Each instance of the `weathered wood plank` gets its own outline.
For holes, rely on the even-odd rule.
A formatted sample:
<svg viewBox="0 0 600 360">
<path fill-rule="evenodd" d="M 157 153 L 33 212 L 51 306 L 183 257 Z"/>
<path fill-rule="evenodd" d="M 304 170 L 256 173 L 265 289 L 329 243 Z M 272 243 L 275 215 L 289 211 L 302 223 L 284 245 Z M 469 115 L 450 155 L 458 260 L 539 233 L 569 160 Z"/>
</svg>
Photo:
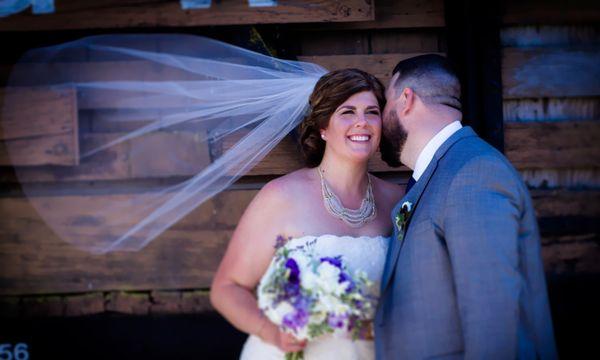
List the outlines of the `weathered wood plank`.
<svg viewBox="0 0 600 360">
<path fill-rule="evenodd" d="M 600 38 L 600 27 L 584 24 L 575 26 L 571 25 L 563 26 L 515 26 L 505 27 L 501 29 L 501 42 L 503 47 L 567 47 L 587 45 L 597 45 Z"/>
<path fill-rule="evenodd" d="M 0 66 L 0 74 L 7 79 L 10 73 L 13 82 L 17 82 L 17 86 L 36 86 L 54 84 L 58 81 L 62 82 L 66 79 L 72 82 L 115 81 L 139 80 L 154 81 L 200 80 L 206 78 L 197 74 L 177 68 L 141 60 L 132 60 L 112 61 L 101 59 L 96 61 L 84 62 L 56 62 L 48 64 L 40 63 L 21 63 L 10 66 Z M 31 83 L 26 82 L 28 79 Z"/>
<path fill-rule="evenodd" d="M 405 29 L 401 30 L 393 29 L 371 33 L 371 39 L 370 43 L 371 49 L 371 53 L 376 54 L 411 53 L 435 53 L 443 51 L 443 30 L 439 28 L 428 28 L 426 29 Z"/>
<path fill-rule="evenodd" d="M 338 32 L 324 31 L 322 32 L 305 32 L 301 33 L 300 42 L 301 53 L 304 56 L 343 55 L 369 54 L 369 34 L 361 31 L 354 31 Z"/>
<path fill-rule="evenodd" d="M 600 97 L 588 97 L 586 98 L 550 98 L 528 99 L 505 99 L 503 102 L 503 117 L 505 122 L 527 122 L 550 121 L 566 121 L 581 120 L 600 119 Z"/>
<path fill-rule="evenodd" d="M 600 273 L 600 263 L 598 260 L 600 257 L 600 250 L 599 237 L 593 241 L 589 241 L 569 243 L 557 243 L 542 247 L 542 256 L 544 263 L 545 272 L 557 274 L 566 273 L 576 274 L 587 273 L 596 274 Z"/>
<path fill-rule="evenodd" d="M 0 140 L 4 141 L 4 148 L 0 152 L 0 165 L 8 165 L 15 164 L 20 166 L 49 165 L 77 165 L 79 161 L 78 127 L 76 98 L 75 93 L 72 89 L 64 88 L 5 88 L 0 90 Z"/>
<path fill-rule="evenodd" d="M 409 28 L 441 27 L 445 26 L 444 9 L 444 0 L 377 0 L 375 3 L 375 19 L 370 21 L 352 22 L 347 22 L 304 24 L 296 26 L 300 30 L 347 30 L 370 29 Z"/>
<path fill-rule="evenodd" d="M 502 66 L 503 98 L 575 97 L 600 96 L 600 51 L 596 49 L 540 49 L 536 48 L 530 49 L 504 48 Z"/>
<path fill-rule="evenodd" d="M 574 24 L 597 23 L 600 19 L 600 10 L 595 0 L 578 0 L 574 1 L 552 0 L 539 0 L 531 1 L 509 0 L 503 2 L 505 11 L 502 20 L 503 24 L 508 25 L 517 25 L 521 24 L 526 25 Z"/>
<path fill-rule="evenodd" d="M 600 167 L 600 121 L 575 121 L 569 122 L 519 123 L 505 123 L 505 152 L 510 161 L 518 168 L 553 168 Z"/>
<path fill-rule="evenodd" d="M 567 190 L 561 189 L 559 190 L 532 190 L 531 194 L 536 211 L 537 218 L 569 216 L 596 217 L 600 218 L 600 190 Z"/>
<path fill-rule="evenodd" d="M 0 140 L 9 140 L 27 138 L 38 136 L 72 133 L 76 125 L 74 107 L 76 110 L 75 95 L 73 89 L 65 88 L 49 88 L 0 88 L 0 119 L 1 123 L 0 130 Z"/>
<path fill-rule="evenodd" d="M 377 77 L 386 85 L 391 77 L 391 73 L 396 64 L 401 60 L 420 55 L 423 53 L 399 53 L 395 54 L 383 54 L 361 55 L 342 55 L 320 56 L 302 56 L 298 58 L 303 61 L 313 62 L 320 65 L 331 71 L 346 68 L 357 68 L 369 72 Z"/>
<path fill-rule="evenodd" d="M 600 190 L 570 190 L 558 189 L 556 190 L 533 190 L 531 193 L 538 220 L 539 227 L 544 243 L 547 244 L 559 242 L 563 243 L 588 241 L 600 238 Z"/>
<path fill-rule="evenodd" d="M 7 166 L 13 165 L 24 166 L 37 166 L 50 164 L 59 166 L 62 165 L 75 166 L 78 161 L 76 145 L 73 139 L 73 134 L 59 134 L 26 139 L 7 140 L 0 149 L 0 166 Z"/>
<path fill-rule="evenodd" d="M 600 169 L 596 168 L 571 168 L 551 169 L 548 168 L 544 169 L 521 169 L 520 172 L 522 177 L 528 186 L 532 188 L 539 188 L 552 189 L 561 188 L 584 189 L 596 189 L 600 188 Z"/>
<path fill-rule="evenodd" d="M 246 1 L 214 1 L 209 9 L 182 10 L 179 1 L 119 0 L 96 0 L 83 2 L 76 0 L 58 0 L 56 4 L 56 13 L 39 16 L 24 13 L 10 16 L 0 21 L 0 31 L 21 31 L 108 28 L 141 27 L 152 27 L 229 25 L 283 23 L 358 21 L 374 20 L 374 2 L 358 0 L 343 1 L 331 0 L 309 0 L 305 1 L 279 0 L 276 7 L 249 7 Z"/>
<path fill-rule="evenodd" d="M 42 220 L 28 201 L 21 198 L 0 198 L 0 280 L 0 295 L 86 292 L 91 291 L 202 288 L 209 287 L 214 272 L 222 256 L 233 228 L 255 192 L 251 191 L 230 191 L 219 195 L 196 209 L 139 252 L 119 252 L 102 255 L 90 255 L 59 239 Z M 63 230 L 78 233 L 85 237 L 103 233 L 102 219 L 94 216 L 94 208 L 105 206 L 110 196 L 126 197 L 134 195 L 105 195 L 100 196 L 73 196 L 60 199 L 36 198 L 40 206 L 53 207 L 60 201 L 62 210 L 65 202 L 70 202 L 71 215 L 67 214 L 67 220 L 59 225 Z"/>
<path fill-rule="evenodd" d="M 200 134 L 188 132 L 161 132 L 145 135 L 143 139 L 139 138 L 117 144 L 90 156 L 83 157 L 79 165 L 67 168 L 63 167 L 49 166 L 25 168 L 21 167 L 17 168 L 18 180 L 23 183 L 38 182 L 51 182 L 105 180 L 119 180 L 139 178 L 165 178 L 175 176 L 187 176 L 195 174 L 203 167 L 210 163 L 209 144 L 200 138 Z M 81 135 L 82 154 L 119 138 L 124 134 L 115 133 L 109 134 L 90 133 Z M 169 149 L 169 152 L 157 151 L 157 149 Z"/>
</svg>

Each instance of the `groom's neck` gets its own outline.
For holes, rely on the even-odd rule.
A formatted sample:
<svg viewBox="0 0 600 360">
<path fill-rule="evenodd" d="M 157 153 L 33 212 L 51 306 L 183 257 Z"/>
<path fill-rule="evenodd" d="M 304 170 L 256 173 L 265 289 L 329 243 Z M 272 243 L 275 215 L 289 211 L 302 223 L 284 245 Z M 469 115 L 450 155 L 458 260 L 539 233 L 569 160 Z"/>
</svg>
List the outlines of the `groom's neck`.
<svg viewBox="0 0 600 360">
<path fill-rule="evenodd" d="M 454 113 L 445 113 L 431 112 L 426 114 L 420 119 L 416 119 L 413 126 L 408 130 L 407 139 L 401 155 L 401 162 L 411 169 L 414 170 L 418 157 L 432 138 L 448 125 L 455 121 L 461 119 Z"/>
</svg>

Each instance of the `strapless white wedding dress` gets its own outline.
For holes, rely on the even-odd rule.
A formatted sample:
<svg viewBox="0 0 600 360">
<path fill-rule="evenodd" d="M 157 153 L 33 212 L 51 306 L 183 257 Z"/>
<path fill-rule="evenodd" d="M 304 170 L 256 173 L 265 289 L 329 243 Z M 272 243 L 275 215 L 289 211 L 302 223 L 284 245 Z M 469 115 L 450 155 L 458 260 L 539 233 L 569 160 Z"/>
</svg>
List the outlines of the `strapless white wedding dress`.
<svg viewBox="0 0 600 360">
<path fill-rule="evenodd" d="M 291 247 L 303 245 L 309 242 L 314 243 L 313 247 L 318 256 L 342 256 L 348 268 L 352 273 L 356 270 L 363 270 L 374 283 L 373 289 L 379 297 L 379 289 L 389 242 L 389 238 L 381 236 L 375 237 L 362 236 L 358 237 L 327 235 L 316 236 L 306 236 L 292 239 L 287 245 Z M 304 356 L 305 360 L 335 359 L 342 360 L 351 359 L 362 360 L 375 358 L 375 350 L 373 340 L 352 340 L 350 336 L 343 336 L 325 335 L 308 343 L 304 350 Z M 245 360 L 271 359 L 280 360 L 285 358 L 285 353 L 274 346 L 263 341 L 258 337 L 250 335 L 243 347 L 240 359 Z"/>
</svg>

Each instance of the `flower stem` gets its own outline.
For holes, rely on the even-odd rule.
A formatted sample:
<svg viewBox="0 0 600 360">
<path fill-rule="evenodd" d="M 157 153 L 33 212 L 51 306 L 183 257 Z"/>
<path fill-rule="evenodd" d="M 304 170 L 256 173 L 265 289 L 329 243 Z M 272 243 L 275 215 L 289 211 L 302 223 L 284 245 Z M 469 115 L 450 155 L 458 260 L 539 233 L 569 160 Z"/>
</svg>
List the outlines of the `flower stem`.
<svg viewBox="0 0 600 360">
<path fill-rule="evenodd" d="M 285 359 L 288 360 L 302 360 L 304 359 L 304 355 L 303 351 L 299 351 L 297 352 L 289 352 L 285 354 Z"/>
</svg>

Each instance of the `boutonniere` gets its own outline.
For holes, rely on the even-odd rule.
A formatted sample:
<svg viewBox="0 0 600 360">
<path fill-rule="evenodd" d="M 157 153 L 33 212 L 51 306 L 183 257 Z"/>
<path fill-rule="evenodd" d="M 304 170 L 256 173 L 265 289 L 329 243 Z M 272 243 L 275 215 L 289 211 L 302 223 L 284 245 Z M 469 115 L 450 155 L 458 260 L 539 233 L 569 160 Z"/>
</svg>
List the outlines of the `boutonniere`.
<svg viewBox="0 0 600 360">
<path fill-rule="evenodd" d="M 396 215 L 395 218 L 396 225 L 398 229 L 398 241 L 402 241 L 404 235 L 404 231 L 407 223 L 412 211 L 413 203 L 406 201 L 401 205 L 400 209 Z"/>
</svg>

